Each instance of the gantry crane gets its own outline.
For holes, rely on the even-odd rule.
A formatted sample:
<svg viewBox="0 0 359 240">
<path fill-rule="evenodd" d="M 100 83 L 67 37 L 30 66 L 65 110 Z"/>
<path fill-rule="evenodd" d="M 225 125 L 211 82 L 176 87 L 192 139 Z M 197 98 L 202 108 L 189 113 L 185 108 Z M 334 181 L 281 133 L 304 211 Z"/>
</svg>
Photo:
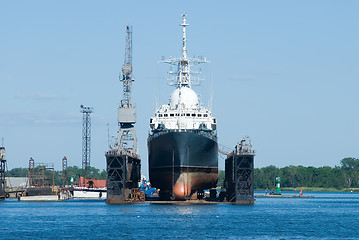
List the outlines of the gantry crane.
<svg viewBox="0 0 359 240">
<path fill-rule="evenodd" d="M 137 153 L 137 141 L 135 129 L 134 125 L 136 122 L 136 108 L 132 104 L 132 83 L 134 80 L 132 74 L 132 29 L 129 25 L 126 28 L 126 39 L 125 58 L 124 63 L 122 66 L 122 76 L 120 73 L 120 80 L 123 84 L 123 98 L 120 105 L 118 109 L 118 124 L 120 127 L 117 143 L 117 147 L 135 154 Z"/>
<path fill-rule="evenodd" d="M 138 184 L 141 178 L 141 161 L 139 156 L 137 153 L 137 139 L 134 125 L 136 122 L 136 108 L 132 104 L 132 84 L 134 80 L 132 74 L 132 28 L 128 26 L 126 28 L 126 43 L 124 64 L 122 66 L 122 74 L 120 74 L 120 80 L 123 84 L 123 98 L 119 107 L 118 108 L 118 124 L 120 128 L 117 141 L 114 145 L 110 145 L 110 149 L 106 152 L 107 170 L 107 197 L 106 202 L 109 204 L 120 204 L 132 202 L 144 201 L 144 192 L 140 192 L 138 189 Z"/>
</svg>

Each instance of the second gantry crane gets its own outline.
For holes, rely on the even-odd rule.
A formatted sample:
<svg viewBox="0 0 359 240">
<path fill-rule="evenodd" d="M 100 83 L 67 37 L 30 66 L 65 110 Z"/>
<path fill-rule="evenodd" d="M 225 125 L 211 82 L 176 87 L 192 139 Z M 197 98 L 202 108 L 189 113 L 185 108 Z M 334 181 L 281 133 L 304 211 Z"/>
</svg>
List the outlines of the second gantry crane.
<svg viewBox="0 0 359 240">
<path fill-rule="evenodd" d="M 126 43 L 124 64 L 122 66 L 122 74 L 120 74 L 120 80 L 123 84 L 123 98 L 119 107 L 118 108 L 118 124 L 120 128 L 116 143 L 110 147 L 106 154 L 107 168 L 107 197 L 106 202 L 109 204 L 122 204 L 126 203 L 144 201 L 144 193 L 141 193 L 138 188 L 138 184 L 141 178 L 141 161 L 137 151 L 137 139 L 134 125 L 136 122 L 136 109 L 132 102 L 132 84 L 134 80 L 132 74 L 132 28 L 128 25 L 126 28 Z"/>
<path fill-rule="evenodd" d="M 126 39 L 125 58 L 124 63 L 122 66 L 122 76 L 120 73 L 120 80 L 123 84 L 123 98 L 120 105 L 118 109 L 118 124 L 120 127 L 117 143 L 118 148 L 128 151 L 132 153 L 137 154 L 137 142 L 136 133 L 134 125 L 136 122 L 136 110 L 135 106 L 133 106 L 131 98 L 132 98 L 132 83 L 134 80 L 132 74 L 132 29 L 129 25 L 126 28 Z"/>
</svg>

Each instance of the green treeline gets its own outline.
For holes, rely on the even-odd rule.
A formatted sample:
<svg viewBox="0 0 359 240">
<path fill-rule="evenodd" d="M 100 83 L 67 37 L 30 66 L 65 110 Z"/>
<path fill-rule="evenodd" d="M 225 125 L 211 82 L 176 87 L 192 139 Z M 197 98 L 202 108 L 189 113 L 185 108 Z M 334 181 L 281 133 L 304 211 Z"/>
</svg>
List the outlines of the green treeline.
<svg viewBox="0 0 359 240">
<path fill-rule="evenodd" d="M 346 188 L 359 188 L 359 159 L 353 158 L 345 158 L 340 161 L 340 166 L 331 167 L 327 166 L 321 167 L 287 166 L 282 168 L 278 168 L 272 165 L 261 168 L 255 168 L 254 173 L 254 189 L 274 189 L 275 185 L 275 178 L 279 176 L 281 179 L 281 187 L 284 188 L 310 187 L 329 188 L 341 189 Z M 224 171 L 220 171 L 219 175 L 218 186 L 222 186 L 224 178 Z"/>
<path fill-rule="evenodd" d="M 346 188 L 359 188 L 359 159 L 353 158 L 345 158 L 340 161 L 340 166 L 331 167 L 327 166 L 321 167 L 287 166 L 282 168 L 278 168 L 273 165 L 261 168 L 256 168 L 254 171 L 254 189 L 274 189 L 274 181 L 278 175 L 281 179 L 281 187 L 284 188 L 310 187 L 329 188 L 341 189 Z M 5 172 L 7 177 L 28 177 L 28 168 L 15 168 Z M 88 173 L 89 178 L 100 179 L 106 179 L 108 173 L 104 170 L 100 170 L 90 166 Z M 82 169 L 75 166 L 71 167 L 68 167 L 67 177 L 68 181 L 72 176 L 77 181 L 82 174 Z M 55 185 L 62 185 L 62 171 L 55 171 Z M 219 173 L 218 186 L 223 186 L 224 176 L 225 175 L 223 169 Z"/>
<path fill-rule="evenodd" d="M 359 188 L 359 159 L 351 158 L 345 158 L 341 160 L 340 165 L 333 168 L 328 166 L 320 167 L 289 166 L 281 168 L 278 168 L 274 166 L 268 166 L 263 168 L 255 169 L 254 174 L 255 178 L 254 189 L 273 189 L 274 185 L 275 177 L 279 176 L 281 179 L 281 187 L 285 188 L 308 187 L 333 188 L 339 189 L 346 188 Z"/>
<path fill-rule="evenodd" d="M 76 181 L 78 181 L 79 176 L 83 176 L 82 168 L 80 168 L 76 166 L 72 166 L 67 168 L 67 184 L 70 184 L 69 180 L 72 178 Z M 107 173 L 104 169 L 102 171 L 98 169 L 93 167 L 89 167 L 88 170 L 88 178 L 97 179 L 106 179 L 107 177 Z M 6 177 L 28 177 L 28 172 L 29 172 L 27 168 L 15 168 L 5 172 Z M 55 185 L 59 185 L 58 186 L 62 185 L 62 171 L 54 171 L 54 179 Z M 47 170 L 46 173 L 46 178 L 52 179 L 52 171 Z M 36 169 L 35 171 L 36 175 L 38 172 Z"/>
</svg>

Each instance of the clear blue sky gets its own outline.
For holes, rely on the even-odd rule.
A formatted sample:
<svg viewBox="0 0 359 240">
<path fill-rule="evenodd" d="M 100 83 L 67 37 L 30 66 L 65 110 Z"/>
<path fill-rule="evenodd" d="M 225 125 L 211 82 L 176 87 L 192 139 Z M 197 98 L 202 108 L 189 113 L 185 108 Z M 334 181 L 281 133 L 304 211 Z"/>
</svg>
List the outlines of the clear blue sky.
<svg viewBox="0 0 359 240">
<path fill-rule="evenodd" d="M 124 59 L 125 29 L 127 24 L 133 25 L 133 64 L 135 78 L 133 99 L 137 107 L 139 148 L 142 159 L 143 173 L 147 174 L 147 136 L 149 129 L 149 118 L 153 115 L 157 98 L 158 105 L 167 103 L 171 90 L 165 79 L 169 66 L 158 64 L 162 57 L 180 56 L 181 42 L 181 14 L 187 11 L 188 29 L 188 56 L 204 56 L 212 62 L 201 68 L 206 78 L 201 88 L 196 89 L 202 96 L 203 102 L 208 103 L 212 94 L 213 100 L 213 114 L 217 117 L 219 142 L 232 148 L 245 134 L 251 137 L 257 152 L 255 167 L 296 165 L 313 166 L 336 166 L 343 157 L 359 157 L 359 1 L 302 1 L 168 1 L 77 1 L 0 1 L 0 104 L 0 137 L 4 138 L 9 168 L 27 167 L 29 158 L 33 157 L 36 162 L 52 162 L 59 171 L 63 156 L 67 156 L 70 165 L 81 166 L 82 122 L 79 105 L 93 106 L 95 111 L 92 116 L 92 134 L 91 165 L 102 169 L 106 168 L 104 153 L 107 149 L 107 122 L 112 136 L 116 134 L 117 108 L 122 96 L 122 84 L 117 80 Z M 223 169 L 223 158 L 219 165 Z"/>
</svg>

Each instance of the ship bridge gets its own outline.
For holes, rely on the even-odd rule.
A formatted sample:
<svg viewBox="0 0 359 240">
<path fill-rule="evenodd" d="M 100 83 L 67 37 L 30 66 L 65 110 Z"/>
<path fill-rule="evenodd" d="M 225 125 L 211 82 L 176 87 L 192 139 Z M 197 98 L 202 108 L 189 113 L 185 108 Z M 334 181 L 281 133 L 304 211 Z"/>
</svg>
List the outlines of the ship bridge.
<svg viewBox="0 0 359 240">
<path fill-rule="evenodd" d="M 206 130 L 204 129 L 212 130 L 216 130 L 216 121 L 215 117 L 212 117 L 211 113 L 208 109 L 204 108 L 200 108 L 195 110 L 193 109 L 184 109 L 180 111 L 176 109 L 171 109 L 169 105 L 163 105 L 156 111 L 155 116 L 150 118 L 150 126 L 153 131 L 161 127 L 170 130 Z"/>
</svg>

